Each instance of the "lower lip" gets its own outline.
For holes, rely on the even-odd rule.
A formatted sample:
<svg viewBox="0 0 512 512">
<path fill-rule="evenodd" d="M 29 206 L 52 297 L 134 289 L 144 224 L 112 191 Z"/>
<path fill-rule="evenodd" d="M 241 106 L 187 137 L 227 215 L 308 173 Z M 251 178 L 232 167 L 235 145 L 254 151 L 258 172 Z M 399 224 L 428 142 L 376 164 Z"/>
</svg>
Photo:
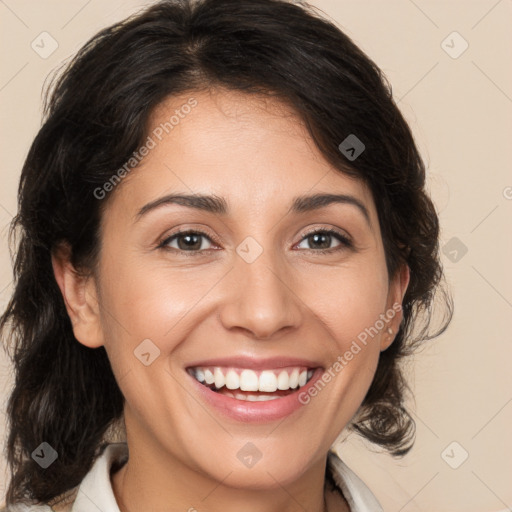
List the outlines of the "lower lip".
<svg viewBox="0 0 512 512">
<path fill-rule="evenodd" d="M 240 400 L 218 393 L 200 383 L 193 377 L 186 372 L 199 394 L 209 406 L 224 415 L 232 419 L 243 422 L 262 423 L 278 420 L 287 417 L 304 406 L 299 400 L 299 396 L 308 393 L 309 388 L 313 386 L 323 373 L 322 368 L 317 368 L 308 383 L 294 392 L 290 394 L 277 399 L 255 402 Z"/>
</svg>

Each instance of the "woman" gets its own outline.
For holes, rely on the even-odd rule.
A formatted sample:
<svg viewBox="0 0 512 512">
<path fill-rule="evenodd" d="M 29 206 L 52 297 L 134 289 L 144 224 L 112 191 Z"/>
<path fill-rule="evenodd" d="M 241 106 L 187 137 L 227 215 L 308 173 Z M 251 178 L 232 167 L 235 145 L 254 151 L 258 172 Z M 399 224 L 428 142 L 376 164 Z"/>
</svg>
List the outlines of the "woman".
<svg viewBox="0 0 512 512">
<path fill-rule="evenodd" d="M 432 334 L 427 331 L 434 298 L 443 278 L 438 256 L 439 221 L 424 188 L 425 170 L 410 130 L 392 99 L 390 88 L 377 66 L 336 27 L 307 7 L 280 0 L 205 0 L 197 2 L 167 0 L 99 33 L 82 48 L 52 91 L 44 123 L 29 152 L 21 176 L 18 214 L 12 226 L 18 233 L 14 294 L 1 323 L 6 344 L 11 347 L 16 379 L 8 407 L 10 430 L 7 447 L 12 477 L 7 495 L 8 510 L 87 510 L 123 512 L 187 510 L 374 511 L 382 509 L 369 489 L 331 449 L 342 431 L 354 431 L 399 457 L 412 447 L 415 423 L 404 407 L 406 385 L 400 369 L 400 358 L 447 327 L 453 306 L 444 293 L 445 322 Z"/>
</svg>

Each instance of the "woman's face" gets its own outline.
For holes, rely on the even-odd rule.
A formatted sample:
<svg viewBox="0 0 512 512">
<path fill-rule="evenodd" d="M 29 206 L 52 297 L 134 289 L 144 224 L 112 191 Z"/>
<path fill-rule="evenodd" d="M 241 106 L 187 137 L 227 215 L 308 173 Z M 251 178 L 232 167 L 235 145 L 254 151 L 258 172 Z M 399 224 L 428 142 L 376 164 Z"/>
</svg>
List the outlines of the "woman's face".
<svg viewBox="0 0 512 512">
<path fill-rule="evenodd" d="M 359 181 L 340 173 L 325 161 L 297 117 L 280 103 L 233 92 L 185 94 L 162 103 L 152 116 L 146 155 L 113 191 L 103 216 L 100 254 L 97 275 L 87 283 L 86 294 L 92 313 L 85 319 L 73 323 L 78 341 L 93 348 L 104 344 L 125 401 L 125 418 L 130 449 L 145 456 L 173 461 L 220 481 L 230 474 L 230 485 L 251 487 L 283 485 L 319 462 L 357 411 L 373 379 L 380 351 L 388 347 L 401 319 L 398 309 L 409 279 L 406 269 L 389 283 L 377 213 L 370 191 Z M 340 195 L 337 201 L 307 199 L 317 195 Z M 205 385 L 212 378 L 220 388 L 220 394 Z M 172 195 L 197 197 L 174 202 Z M 198 196 L 214 196 L 214 200 L 197 200 Z M 195 232 L 177 236 L 178 231 Z"/>
</svg>

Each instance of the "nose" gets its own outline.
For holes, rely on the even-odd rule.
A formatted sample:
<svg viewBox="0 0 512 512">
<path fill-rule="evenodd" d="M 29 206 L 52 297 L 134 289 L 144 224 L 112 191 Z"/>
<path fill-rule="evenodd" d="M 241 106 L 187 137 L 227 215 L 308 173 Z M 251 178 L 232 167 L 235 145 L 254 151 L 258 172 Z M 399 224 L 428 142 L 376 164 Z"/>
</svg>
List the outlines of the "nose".
<svg viewBox="0 0 512 512">
<path fill-rule="evenodd" d="M 233 331 L 238 329 L 250 333 L 251 337 L 262 339 L 274 338 L 280 331 L 288 331 L 299 327 L 302 317 L 302 311 L 303 303 L 293 288 L 290 276 L 290 269 L 285 269 L 285 263 L 281 261 L 278 268 L 275 263 L 272 251 L 266 250 L 255 261 L 248 263 L 240 257 L 236 256 L 233 270 L 229 274 L 229 279 L 224 283 L 226 294 L 219 315 L 221 322 L 226 329 Z"/>
</svg>

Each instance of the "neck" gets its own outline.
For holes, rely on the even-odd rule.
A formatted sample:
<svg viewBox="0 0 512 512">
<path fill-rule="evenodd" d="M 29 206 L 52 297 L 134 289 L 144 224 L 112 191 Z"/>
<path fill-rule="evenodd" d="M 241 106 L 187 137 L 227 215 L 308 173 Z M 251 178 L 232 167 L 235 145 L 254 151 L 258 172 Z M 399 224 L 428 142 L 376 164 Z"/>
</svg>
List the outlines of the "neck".
<svg viewBox="0 0 512 512">
<path fill-rule="evenodd" d="M 230 473 L 226 474 L 225 478 L 219 482 L 197 468 L 192 468 L 167 452 L 161 446 L 159 449 L 151 448 L 151 444 L 140 443 L 143 449 L 127 440 L 130 447 L 129 459 L 123 467 L 111 476 L 112 487 L 121 512 L 133 512 L 141 510 L 150 510 L 154 512 L 165 512 L 178 511 L 199 512 L 206 509 L 210 512 L 274 512 L 295 512 L 305 510 L 316 512 L 325 512 L 329 510 L 346 510 L 343 499 L 331 492 L 325 492 L 325 471 L 326 457 L 318 461 L 295 481 L 282 485 L 269 474 L 268 487 L 255 489 L 230 486 Z"/>
</svg>

